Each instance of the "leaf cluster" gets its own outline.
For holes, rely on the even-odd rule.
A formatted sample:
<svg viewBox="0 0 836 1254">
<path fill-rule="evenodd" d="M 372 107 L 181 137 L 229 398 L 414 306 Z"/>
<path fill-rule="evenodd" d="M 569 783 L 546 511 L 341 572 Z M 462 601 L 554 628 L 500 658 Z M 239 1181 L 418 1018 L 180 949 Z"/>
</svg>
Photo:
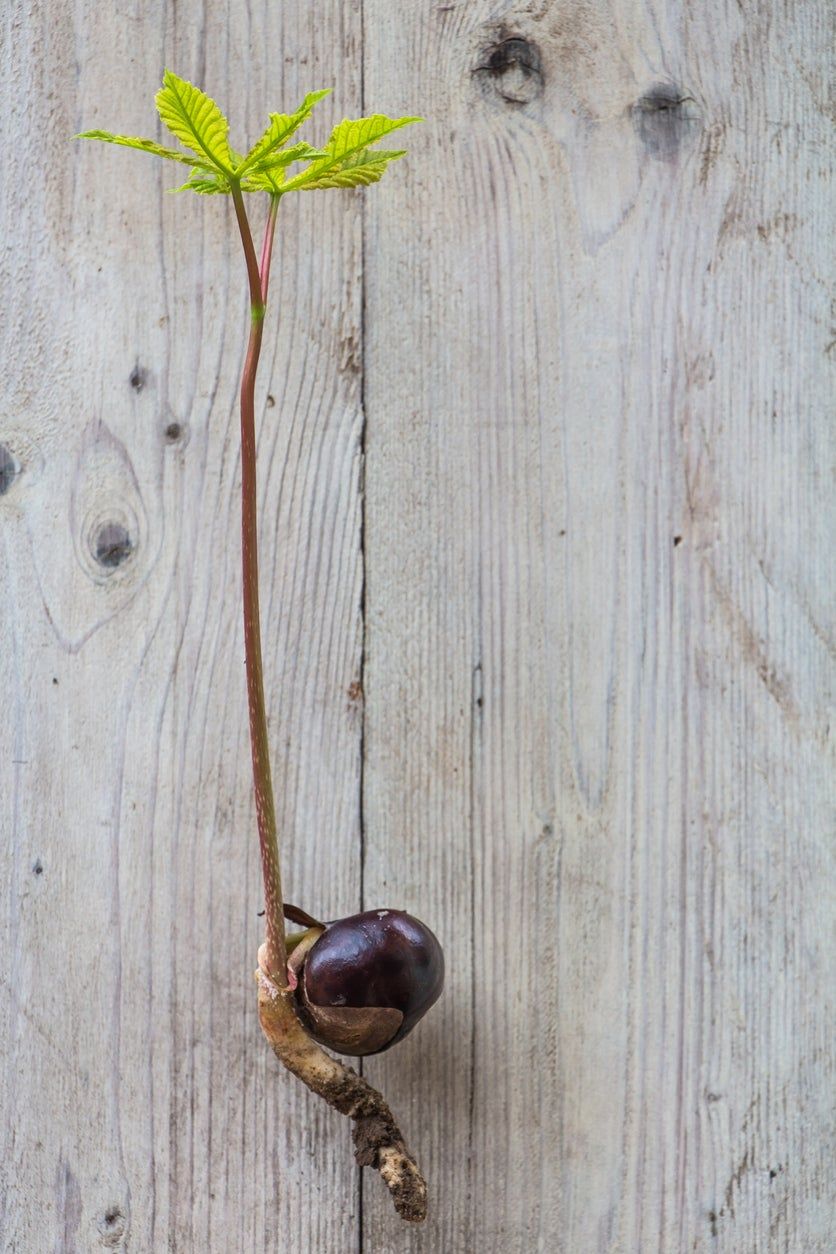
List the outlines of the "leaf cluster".
<svg viewBox="0 0 836 1254">
<path fill-rule="evenodd" d="M 189 82 L 166 70 L 155 102 L 161 120 L 183 148 L 169 148 L 147 139 L 97 130 L 85 131 L 75 138 L 94 139 L 140 150 L 191 167 L 186 183 L 174 190 L 210 194 L 229 194 L 237 190 L 248 192 L 265 191 L 276 197 L 288 192 L 372 184 L 380 179 L 389 163 L 405 154 L 403 150 L 385 150 L 374 147 L 385 135 L 420 119 L 415 117 L 391 118 L 381 114 L 336 124 L 325 147 L 318 149 L 303 141 L 291 142 L 318 102 L 330 93 L 327 89 L 308 93 L 294 114 L 271 113 L 268 127 L 246 154 L 239 154 L 229 145 L 229 123 L 220 108 L 210 97 Z M 307 163 L 299 172 L 289 171 L 294 163 Z"/>
</svg>

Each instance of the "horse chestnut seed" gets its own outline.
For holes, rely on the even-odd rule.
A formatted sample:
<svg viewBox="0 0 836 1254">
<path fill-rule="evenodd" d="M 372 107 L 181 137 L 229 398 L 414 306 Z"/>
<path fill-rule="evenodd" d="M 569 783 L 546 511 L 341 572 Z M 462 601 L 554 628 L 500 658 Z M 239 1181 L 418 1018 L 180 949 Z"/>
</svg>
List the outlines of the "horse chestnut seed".
<svg viewBox="0 0 836 1254">
<path fill-rule="evenodd" d="M 405 1037 L 441 994 L 444 980 L 444 957 L 439 941 L 428 927 L 402 910 L 384 909 L 359 913 L 329 924 L 305 955 L 295 991 L 300 1018 L 316 1041 L 339 1052 L 358 1056 L 379 1053 Z"/>
</svg>

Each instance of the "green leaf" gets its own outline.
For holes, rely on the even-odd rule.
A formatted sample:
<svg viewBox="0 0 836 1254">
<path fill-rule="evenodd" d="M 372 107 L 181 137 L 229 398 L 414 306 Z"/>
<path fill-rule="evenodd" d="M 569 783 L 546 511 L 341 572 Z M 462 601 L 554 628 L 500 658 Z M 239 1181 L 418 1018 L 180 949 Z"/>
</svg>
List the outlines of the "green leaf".
<svg viewBox="0 0 836 1254">
<path fill-rule="evenodd" d="M 227 194 L 237 185 L 245 192 L 264 191 L 277 196 L 289 190 L 309 190 L 361 186 L 379 181 L 390 162 L 405 155 L 403 150 L 382 150 L 374 146 L 383 136 L 421 119 L 416 117 L 391 118 L 381 114 L 353 120 L 346 119 L 335 126 L 325 150 L 316 149 L 304 141 L 284 147 L 328 90 L 310 92 L 293 114 L 271 113 L 269 127 L 244 157 L 229 147 L 228 122 L 216 103 L 190 83 L 167 70 L 155 101 L 162 121 L 190 153 L 167 148 L 151 140 L 96 130 L 83 133 L 76 138 L 91 138 L 144 151 L 192 167 L 192 175 L 177 191 L 190 190 L 202 195 Z M 306 168 L 288 179 L 286 171 L 293 162 L 308 161 Z"/>
<path fill-rule="evenodd" d="M 394 151 L 372 150 L 367 149 L 341 162 L 338 168 L 327 170 L 319 175 L 315 174 L 299 186 L 301 190 L 312 190 L 328 188 L 346 188 L 371 184 L 380 180 L 386 170 L 388 163 L 405 155 L 405 150 Z"/>
<path fill-rule="evenodd" d="M 156 95 L 155 102 L 161 119 L 176 138 L 198 155 L 202 162 L 226 175 L 231 173 L 235 162 L 228 143 L 228 122 L 217 104 L 203 92 L 166 69 L 163 79 L 163 86 Z"/>
<path fill-rule="evenodd" d="M 293 146 L 276 153 L 258 163 L 256 170 L 275 170 L 282 169 L 296 161 L 305 160 L 312 160 L 324 158 L 328 154 L 323 150 L 315 148 L 305 142 L 301 142 Z"/>
<path fill-rule="evenodd" d="M 388 163 L 404 154 L 403 150 L 394 152 L 373 149 L 372 145 L 384 136 L 402 127 L 423 119 L 416 117 L 391 118 L 377 114 L 366 118 L 342 121 L 334 129 L 325 150 L 326 157 L 312 162 L 308 168 L 286 182 L 282 190 L 310 190 L 332 187 L 349 187 L 371 183 L 380 179 Z"/>
<path fill-rule="evenodd" d="M 303 142 L 270 157 L 249 170 L 241 180 L 241 186 L 244 191 L 266 191 L 272 194 L 281 194 L 287 166 L 296 161 L 317 159 L 327 155 L 322 151 L 314 148 Z M 241 177 L 237 171 L 235 177 Z"/>
<path fill-rule="evenodd" d="M 188 180 L 178 188 L 168 189 L 173 192 L 193 191 L 199 194 L 229 194 L 230 190 L 229 182 L 224 175 L 200 168 L 195 170 Z"/>
<path fill-rule="evenodd" d="M 281 170 L 272 173 L 268 170 L 255 169 L 245 175 L 240 185 L 243 192 L 251 192 L 264 191 L 274 195 L 279 195 L 283 192 L 282 182 L 283 174 Z"/>
<path fill-rule="evenodd" d="M 98 130 L 93 130 L 77 134 L 74 138 L 94 139 L 139 150 L 200 169 L 210 169 L 205 161 L 194 156 L 164 147 L 149 139 L 113 134 L 109 132 Z"/>
<path fill-rule="evenodd" d="M 317 103 L 331 92 L 329 88 L 307 94 L 301 106 L 292 114 L 271 113 L 269 125 L 261 137 L 250 150 L 237 169 L 239 176 L 273 155 L 277 149 L 282 147 L 308 117 Z"/>
</svg>

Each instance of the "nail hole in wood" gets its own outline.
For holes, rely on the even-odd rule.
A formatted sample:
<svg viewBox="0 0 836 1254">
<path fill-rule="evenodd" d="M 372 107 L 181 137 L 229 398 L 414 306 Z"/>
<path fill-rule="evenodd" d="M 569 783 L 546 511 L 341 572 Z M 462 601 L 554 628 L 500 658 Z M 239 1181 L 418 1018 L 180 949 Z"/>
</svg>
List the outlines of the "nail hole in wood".
<svg viewBox="0 0 836 1254">
<path fill-rule="evenodd" d="M 497 96 L 506 104 L 517 106 L 529 103 L 543 93 L 544 81 L 540 51 L 535 44 L 520 36 L 510 35 L 481 53 L 480 61 L 473 72 L 484 88 Z"/>
<path fill-rule="evenodd" d="M 35 876 L 39 876 L 42 875 L 44 869 L 41 860 L 37 859 L 32 867 L 32 871 Z"/>
<path fill-rule="evenodd" d="M 113 522 L 108 522 L 101 525 L 96 534 L 94 546 L 94 555 L 99 564 L 108 569 L 114 569 L 124 563 L 131 555 L 133 551 L 133 543 L 127 530 L 121 523 Z"/>
<path fill-rule="evenodd" d="M 275 406 L 275 399 L 272 394 L 268 394 L 266 401 L 267 407 L 271 408 Z"/>
<path fill-rule="evenodd" d="M 675 535 L 673 538 L 673 547 L 677 547 L 681 544 L 682 540 L 682 535 Z"/>
<path fill-rule="evenodd" d="M 5 494 L 11 487 L 19 471 L 19 466 L 11 452 L 5 445 L 0 445 L 0 495 Z"/>
<path fill-rule="evenodd" d="M 168 424 L 165 430 L 165 438 L 168 443 L 174 443 L 180 440 L 183 433 L 181 425 L 177 422 L 173 422 Z"/>
</svg>

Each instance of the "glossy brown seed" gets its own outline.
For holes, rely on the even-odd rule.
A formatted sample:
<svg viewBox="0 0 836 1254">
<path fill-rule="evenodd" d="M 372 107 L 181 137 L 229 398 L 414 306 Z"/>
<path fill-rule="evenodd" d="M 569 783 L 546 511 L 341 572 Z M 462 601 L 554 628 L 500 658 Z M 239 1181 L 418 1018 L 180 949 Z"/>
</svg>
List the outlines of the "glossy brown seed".
<svg viewBox="0 0 836 1254">
<path fill-rule="evenodd" d="M 428 927 L 402 910 L 382 909 L 360 913 L 330 924 L 306 955 L 297 993 L 298 1009 L 312 1036 L 323 1044 L 343 1053 L 359 1056 L 383 1051 L 406 1036 L 441 994 L 444 978 L 444 957 L 439 942 Z"/>
</svg>

